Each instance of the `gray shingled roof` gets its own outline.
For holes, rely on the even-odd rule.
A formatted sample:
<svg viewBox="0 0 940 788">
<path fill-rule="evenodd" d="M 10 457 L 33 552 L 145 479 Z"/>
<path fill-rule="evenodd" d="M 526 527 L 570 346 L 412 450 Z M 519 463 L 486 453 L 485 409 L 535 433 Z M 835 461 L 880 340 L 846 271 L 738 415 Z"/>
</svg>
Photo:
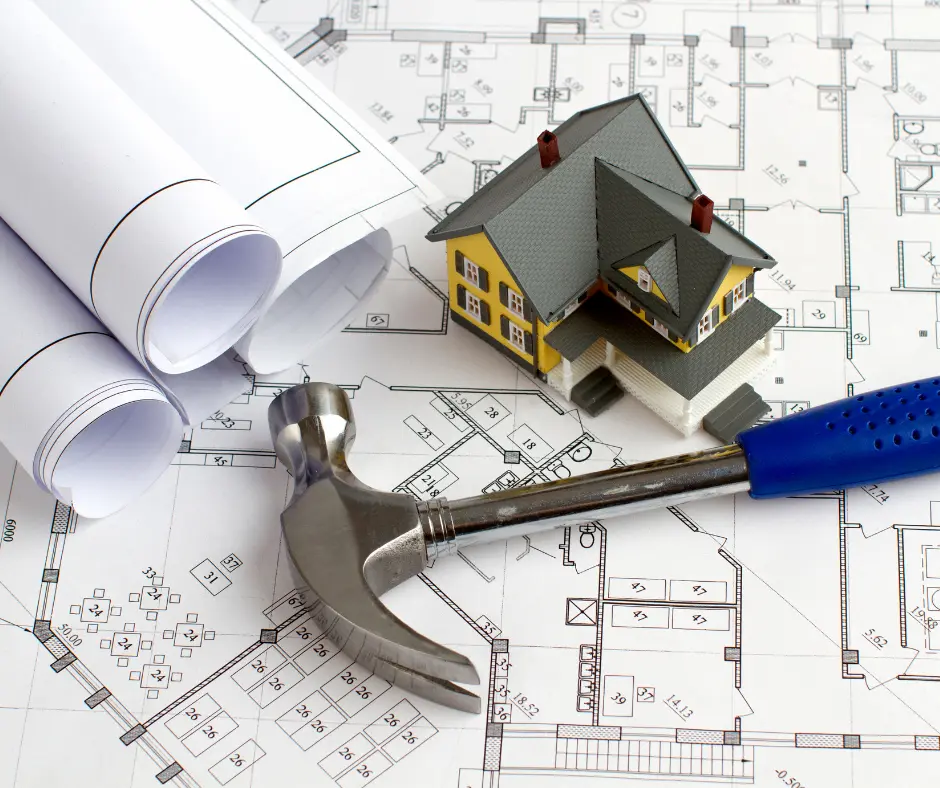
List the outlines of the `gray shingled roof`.
<svg viewBox="0 0 940 788">
<path fill-rule="evenodd" d="M 753 297 L 717 327 L 711 335 L 688 353 L 684 353 L 630 312 L 605 295 L 599 293 L 593 296 L 547 335 L 544 341 L 568 359 L 575 360 L 601 337 L 608 341 L 686 399 L 692 399 L 725 370 L 780 320 L 780 315 Z"/>
<path fill-rule="evenodd" d="M 736 263 L 751 264 L 764 264 L 771 259 L 767 252 L 716 216 L 708 234 L 697 233 L 719 250 L 733 257 Z M 632 185 L 660 207 L 682 223 L 683 227 L 690 229 L 692 203 L 690 199 L 664 188 L 641 175 L 606 161 L 603 157 L 599 157 L 609 169 L 620 170 L 624 178 Z"/>
<path fill-rule="evenodd" d="M 771 267 L 775 263 L 766 253 L 716 217 L 709 234 L 701 233 L 690 226 L 691 200 L 599 159 L 596 163 L 598 257 L 601 275 L 626 292 L 678 335 L 686 339 L 694 334 L 699 320 L 716 294 L 718 287 L 732 264 L 739 264 L 760 268 Z M 640 289 L 637 284 L 616 269 L 639 264 L 648 265 L 651 274 L 670 303 Z M 675 243 L 675 267 L 667 260 L 654 259 L 649 252 L 665 242 Z"/>
<path fill-rule="evenodd" d="M 548 169 L 541 169 L 537 145 L 529 150 L 434 228 L 426 237 L 433 242 L 484 230 L 541 319 L 547 323 L 598 276 L 597 238 L 595 218 L 595 161 L 596 157 L 657 183 L 685 198 L 698 193 L 697 185 L 668 140 L 645 101 L 638 94 L 576 114 L 555 130 L 562 160 Z"/>
</svg>

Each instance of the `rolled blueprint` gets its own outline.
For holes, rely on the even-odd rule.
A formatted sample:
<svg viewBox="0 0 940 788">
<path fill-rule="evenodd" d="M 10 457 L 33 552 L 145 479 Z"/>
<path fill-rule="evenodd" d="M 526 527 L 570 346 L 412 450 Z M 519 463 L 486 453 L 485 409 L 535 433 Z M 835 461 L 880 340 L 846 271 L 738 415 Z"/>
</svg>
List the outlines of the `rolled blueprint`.
<svg viewBox="0 0 940 788">
<path fill-rule="evenodd" d="M 382 140 L 298 67 L 279 47 L 229 6 L 203 0 L 38 0 L 38 5 L 133 100 L 279 241 L 285 260 L 272 302 L 236 348 L 258 373 L 278 372 L 296 361 L 335 326 L 342 325 L 383 278 L 391 259 L 392 242 L 384 226 L 434 200 L 433 188 Z"/>
<path fill-rule="evenodd" d="M 393 249 L 387 225 L 438 198 L 427 180 L 233 9 L 207 0 L 0 0 L 0 213 L 13 250 L 0 268 L 0 310 L 12 304 L 0 323 L 16 341 L 0 350 L 0 440 L 42 486 L 86 516 L 104 516 L 128 502 L 169 464 L 183 425 L 196 423 L 243 392 L 250 372 L 273 373 L 296 363 L 317 341 L 349 320 L 387 273 Z"/>
<path fill-rule="evenodd" d="M 4 223 L 0 224 L 0 440 L 41 487 L 73 506 L 81 514 L 95 518 L 113 513 L 151 485 L 166 468 L 179 446 L 183 427 L 179 413 L 148 374 Z"/>
<path fill-rule="evenodd" d="M 148 370 L 173 375 L 190 372 L 218 358 L 249 329 L 278 279 L 281 268 L 280 246 L 237 202 L 32 3 L 25 0 L 0 0 L 0 108 L 0 215 Z M 225 137 L 213 135 L 212 145 Z"/>
</svg>

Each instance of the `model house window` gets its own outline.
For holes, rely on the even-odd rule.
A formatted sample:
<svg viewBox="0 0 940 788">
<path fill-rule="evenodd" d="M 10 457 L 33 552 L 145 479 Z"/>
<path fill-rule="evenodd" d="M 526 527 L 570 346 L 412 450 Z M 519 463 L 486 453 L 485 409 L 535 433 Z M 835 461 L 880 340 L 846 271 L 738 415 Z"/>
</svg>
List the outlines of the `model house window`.
<svg viewBox="0 0 940 788">
<path fill-rule="evenodd" d="M 698 328 L 698 336 L 701 338 L 708 334 L 712 329 L 711 318 L 710 313 L 706 313 L 704 317 L 700 320 Z"/>
<path fill-rule="evenodd" d="M 531 320 L 530 307 L 526 302 L 522 294 L 513 289 L 505 282 L 500 281 L 498 286 L 500 303 L 511 313 L 525 320 Z"/>
<path fill-rule="evenodd" d="M 638 272 L 638 282 L 640 289 L 646 292 L 650 292 L 652 284 L 652 280 L 647 270 L 641 267 Z"/>
<path fill-rule="evenodd" d="M 514 323 L 510 322 L 509 329 L 509 338 L 511 343 L 520 350 L 525 351 L 525 333 L 522 328 L 521 328 Z"/>
<path fill-rule="evenodd" d="M 485 292 L 489 292 L 489 282 L 486 270 L 468 258 L 461 251 L 455 251 L 455 265 L 457 272 L 464 280 Z"/>
<path fill-rule="evenodd" d="M 535 351 L 533 334 L 516 323 L 504 314 L 499 316 L 500 330 L 500 334 L 505 341 L 514 349 L 523 354 L 534 356 Z"/>
<path fill-rule="evenodd" d="M 458 283 L 456 288 L 457 292 L 457 305 L 471 317 L 483 325 L 490 325 L 491 320 L 490 309 L 489 305 L 486 301 L 471 293 L 462 285 Z"/>
<path fill-rule="evenodd" d="M 658 320 L 654 318 L 653 321 L 653 325 L 654 329 L 664 337 L 669 338 L 669 330 L 667 326 L 666 326 Z"/>
<path fill-rule="evenodd" d="M 468 292 L 466 295 L 466 311 L 479 322 L 481 319 L 481 303 L 479 298 Z"/>
<path fill-rule="evenodd" d="M 700 340 L 709 334 L 717 327 L 719 320 L 719 306 L 714 306 L 703 316 L 699 322 L 698 329 L 698 339 Z"/>
<path fill-rule="evenodd" d="M 510 289 L 508 292 L 508 307 L 511 312 L 520 317 L 524 317 L 524 308 L 523 299 L 521 295 Z"/>
<path fill-rule="evenodd" d="M 748 285 L 748 279 L 745 279 L 732 289 L 727 292 L 723 298 L 724 309 L 723 310 L 726 317 L 731 315 L 735 310 L 745 302 L 749 294 Z"/>
<path fill-rule="evenodd" d="M 750 292 L 748 286 L 750 277 L 746 278 L 731 290 L 726 293 L 723 299 L 725 316 L 729 316 L 737 309 L 744 304 Z"/>
<path fill-rule="evenodd" d="M 479 274 L 479 267 L 474 263 L 468 259 L 464 258 L 464 278 L 472 284 L 478 287 L 480 279 Z"/>
</svg>

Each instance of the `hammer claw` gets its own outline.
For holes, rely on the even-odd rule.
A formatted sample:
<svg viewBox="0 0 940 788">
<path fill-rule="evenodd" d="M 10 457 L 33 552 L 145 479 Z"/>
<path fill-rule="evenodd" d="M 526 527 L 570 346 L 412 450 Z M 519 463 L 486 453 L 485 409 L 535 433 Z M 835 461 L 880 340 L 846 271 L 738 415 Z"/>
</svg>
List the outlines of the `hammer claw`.
<svg viewBox="0 0 940 788">
<path fill-rule="evenodd" d="M 350 405 L 343 391 L 323 384 L 308 384 L 286 391 L 273 401 L 269 416 L 278 456 L 288 465 L 294 478 L 294 496 L 281 517 L 285 539 L 292 561 L 309 589 L 309 608 L 328 638 L 359 663 L 392 682 L 437 702 L 460 709 L 479 709 L 479 698 L 451 682 L 479 684 L 478 672 L 468 658 L 421 635 L 394 615 L 379 599 L 382 594 L 426 569 L 427 549 L 416 503 L 410 496 L 373 490 L 357 480 L 345 460 L 355 432 Z"/>
<path fill-rule="evenodd" d="M 475 694 L 445 679 L 410 669 L 390 661 L 378 660 L 374 670 L 376 674 L 392 683 L 417 695 L 451 708 L 475 714 L 481 712 L 481 699 Z"/>
<path fill-rule="evenodd" d="M 392 664 L 404 671 L 443 681 L 456 681 L 472 684 L 480 684 L 478 673 L 470 660 L 465 656 L 423 636 L 398 618 L 368 588 L 364 586 L 353 597 L 330 599 L 320 597 L 327 609 L 333 611 L 341 622 L 332 630 L 344 640 L 344 648 L 348 653 L 355 652 L 360 663 L 368 664 L 374 661 Z"/>
<path fill-rule="evenodd" d="M 355 611 L 356 623 L 337 610 L 309 589 L 305 592 L 307 607 L 326 636 L 344 652 L 355 658 L 357 662 L 395 685 L 443 705 L 465 711 L 479 712 L 480 698 L 452 682 L 457 681 L 472 684 L 480 684 L 478 673 L 470 660 L 464 656 L 422 636 L 396 617 L 374 596 L 375 616 L 363 616 L 361 606 Z"/>
</svg>

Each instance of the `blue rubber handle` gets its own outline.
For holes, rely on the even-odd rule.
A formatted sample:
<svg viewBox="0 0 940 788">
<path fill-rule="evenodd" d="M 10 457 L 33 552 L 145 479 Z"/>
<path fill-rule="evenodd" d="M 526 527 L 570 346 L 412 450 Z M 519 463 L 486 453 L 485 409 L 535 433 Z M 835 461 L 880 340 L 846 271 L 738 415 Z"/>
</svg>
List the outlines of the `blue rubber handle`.
<svg viewBox="0 0 940 788">
<path fill-rule="evenodd" d="M 748 465 L 752 497 L 765 498 L 841 489 L 922 474 L 940 469 L 940 380 L 939 376 L 871 392 L 823 405 L 755 427 L 738 435 L 737 442 L 743 449 Z"/>
</svg>

